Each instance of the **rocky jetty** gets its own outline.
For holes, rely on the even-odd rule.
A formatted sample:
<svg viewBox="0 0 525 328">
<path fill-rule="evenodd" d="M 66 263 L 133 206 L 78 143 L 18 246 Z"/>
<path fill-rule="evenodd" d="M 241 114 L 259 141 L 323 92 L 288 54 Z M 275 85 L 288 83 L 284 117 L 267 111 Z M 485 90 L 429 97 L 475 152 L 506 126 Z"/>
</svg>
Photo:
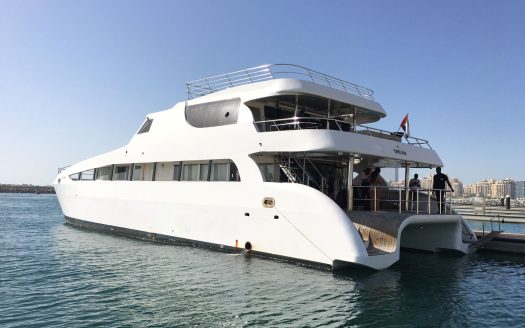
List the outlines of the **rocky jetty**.
<svg viewBox="0 0 525 328">
<path fill-rule="evenodd" d="M 54 188 L 51 186 L 41 186 L 22 184 L 23 185 L 11 184 L 0 184 L 0 193 L 24 193 L 47 194 L 54 194 L 55 192 Z"/>
</svg>

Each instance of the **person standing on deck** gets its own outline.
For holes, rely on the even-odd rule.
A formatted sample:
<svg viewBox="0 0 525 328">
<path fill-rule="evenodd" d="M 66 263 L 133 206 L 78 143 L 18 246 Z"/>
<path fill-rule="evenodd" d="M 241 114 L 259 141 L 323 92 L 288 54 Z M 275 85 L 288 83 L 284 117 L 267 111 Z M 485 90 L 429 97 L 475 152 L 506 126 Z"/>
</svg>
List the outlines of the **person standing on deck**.
<svg viewBox="0 0 525 328">
<path fill-rule="evenodd" d="M 413 212 L 415 199 L 419 188 L 421 188 L 421 183 L 419 179 L 418 178 L 418 174 L 416 173 L 413 178 L 409 181 L 410 194 L 411 206 L 411 212 L 412 210 Z M 419 207 L 419 204 L 416 204 L 417 207 Z"/>
<path fill-rule="evenodd" d="M 453 193 L 455 191 L 454 190 L 446 174 L 441 173 L 441 169 L 442 168 L 438 167 L 436 169 L 436 173 L 433 178 L 433 183 L 434 195 L 441 205 L 441 211 L 443 211 L 445 202 L 445 198 L 446 193 L 445 192 L 446 188 L 445 183 L 447 183 Z"/>
<path fill-rule="evenodd" d="M 387 183 L 380 174 L 381 170 L 380 168 L 376 168 L 369 176 L 370 188 L 369 192 L 370 192 L 370 211 L 376 211 L 380 209 L 381 200 L 382 200 L 384 196 L 387 192 Z"/>
<path fill-rule="evenodd" d="M 369 181 L 369 177 L 371 173 L 371 169 L 366 167 L 359 175 L 353 179 L 352 183 L 354 190 L 354 194 L 358 201 L 358 204 L 362 205 L 362 203 L 368 202 L 369 188 L 370 184 Z M 365 209 L 368 209 L 368 204 L 365 204 Z"/>
</svg>

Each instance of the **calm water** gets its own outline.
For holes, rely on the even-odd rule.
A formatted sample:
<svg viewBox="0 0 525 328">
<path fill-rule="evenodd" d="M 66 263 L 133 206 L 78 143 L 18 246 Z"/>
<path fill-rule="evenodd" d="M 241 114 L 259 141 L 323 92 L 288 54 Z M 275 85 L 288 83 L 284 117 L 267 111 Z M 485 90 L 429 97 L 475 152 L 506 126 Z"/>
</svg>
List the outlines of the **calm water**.
<svg viewBox="0 0 525 328">
<path fill-rule="evenodd" d="M 378 272 L 358 271 L 336 274 L 274 261 L 232 255 L 190 247 L 164 245 L 80 230 L 63 224 L 63 219 L 55 195 L 24 195 L 0 194 L 0 327 L 7 327 L 248 327 L 477 327 L 523 327 L 525 323 L 525 261 L 523 257 L 483 253 L 460 257 L 428 254 L 403 253 L 401 261 L 388 270 Z"/>
</svg>

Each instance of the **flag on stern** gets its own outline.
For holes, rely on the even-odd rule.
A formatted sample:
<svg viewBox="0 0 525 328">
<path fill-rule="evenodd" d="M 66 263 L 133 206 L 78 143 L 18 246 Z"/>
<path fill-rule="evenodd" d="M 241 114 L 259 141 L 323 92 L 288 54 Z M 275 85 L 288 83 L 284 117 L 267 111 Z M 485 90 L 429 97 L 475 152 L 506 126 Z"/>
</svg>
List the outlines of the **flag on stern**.
<svg viewBox="0 0 525 328">
<path fill-rule="evenodd" d="M 403 130 L 405 135 L 405 137 L 409 137 L 409 123 L 408 114 L 406 114 L 401 123 L 400 126 Z"/>
</svg>

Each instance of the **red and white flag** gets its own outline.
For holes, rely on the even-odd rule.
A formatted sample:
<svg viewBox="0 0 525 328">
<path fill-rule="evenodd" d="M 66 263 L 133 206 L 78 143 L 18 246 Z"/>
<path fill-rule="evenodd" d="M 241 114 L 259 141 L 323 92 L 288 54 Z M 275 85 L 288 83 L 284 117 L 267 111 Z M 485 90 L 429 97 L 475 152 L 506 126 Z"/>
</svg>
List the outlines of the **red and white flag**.
<svg viewBox="0 0 525 328">
<path fill-rule="evenodd" d="M 405 137 L 409 137 L 409 123 L 408 114 L 406 114 L 401 123 L 400 126 L 403 130 L 405 135 Z"/>
</svg>

